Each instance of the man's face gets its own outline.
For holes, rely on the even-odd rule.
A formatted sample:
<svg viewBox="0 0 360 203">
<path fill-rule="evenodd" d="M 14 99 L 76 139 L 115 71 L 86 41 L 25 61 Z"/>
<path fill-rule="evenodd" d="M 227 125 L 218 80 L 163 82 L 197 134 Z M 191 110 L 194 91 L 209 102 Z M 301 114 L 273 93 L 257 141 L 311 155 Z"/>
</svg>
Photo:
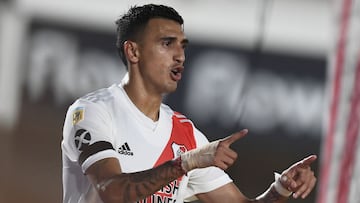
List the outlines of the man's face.
<svg viewBox="0 0 360 203">
<path fill-rule="evenodd" d="M 175 21 L 161 18 L 156 18 L 150 20 L 145 28 L 139 43 L 139 63 L 140 73 L 144 83 L 145 88 L 149 91 L 158 94 L 170 93 L 176 90 L 177 84 L 181 78 L 184 67 L 185 55 L 184 51 L 187 43 L 184 33 L 180 24 Z"/>
</svg>

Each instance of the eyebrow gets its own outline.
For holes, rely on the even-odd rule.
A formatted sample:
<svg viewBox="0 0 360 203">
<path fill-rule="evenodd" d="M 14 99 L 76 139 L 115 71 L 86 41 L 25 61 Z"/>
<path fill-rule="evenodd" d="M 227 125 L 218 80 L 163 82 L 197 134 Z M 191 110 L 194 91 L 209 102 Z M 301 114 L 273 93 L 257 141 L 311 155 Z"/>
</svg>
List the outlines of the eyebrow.
<svg viewBox="0 0 360 203">
<path fill-rule="evenodd" d="M 159 39 L 164 40 L 176 41 L 177 38 L 175 37 L 167 36 L 169 37 L 163 37 Z M 184 38 L 181 42 L 181 44 L 185 45 L 189 44 L 189 40 L 186 38 Z"/>
<path fill-rule="evenodd" d="M 184 45 L 188 45 L 189 44 L 189 40 L 186 38 L 184 39 L 183 39 L 181 43 Z"/>
</svg>

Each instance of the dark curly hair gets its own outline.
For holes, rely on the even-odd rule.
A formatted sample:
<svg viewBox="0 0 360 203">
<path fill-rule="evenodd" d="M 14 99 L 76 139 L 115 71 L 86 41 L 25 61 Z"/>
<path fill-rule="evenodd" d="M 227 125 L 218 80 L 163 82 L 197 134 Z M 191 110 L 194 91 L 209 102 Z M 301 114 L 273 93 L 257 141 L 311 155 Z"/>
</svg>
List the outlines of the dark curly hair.
<svg viewBox="0 0 360 203">
<path fill-rule="evenodd" d="M 176 10 L 170 7 L 163 5 L 148 4 L 141 6 L 134 6 L 129 9 L 128 12 L 123 15 L 116 21 L 117 27 L 117 35 L 116 46 L 119 54 L 126 67 L 127 63 L 127 60 L 124 52 L 123 45 L 126 40 L 137 41 L 149 20 L 155 18 L 163 18 L 173 20 L 177 22 L 181 25 L 183 25 L 183 19 Z"/>
</svg>

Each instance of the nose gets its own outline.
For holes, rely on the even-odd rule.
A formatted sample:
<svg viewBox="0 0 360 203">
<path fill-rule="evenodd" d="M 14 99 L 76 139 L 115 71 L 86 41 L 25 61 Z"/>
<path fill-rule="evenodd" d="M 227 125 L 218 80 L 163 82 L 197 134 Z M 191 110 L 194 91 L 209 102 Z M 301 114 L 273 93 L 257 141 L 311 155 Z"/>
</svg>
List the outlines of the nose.
<svg viewBox="0 0 360 203">
<path fill-rule="evenodd" d="M 177 63 L 182 64 L 184 63 L 185 59 L 185 51 L 182 45 L 181 47 L 179 47 L 174 55 L 174 59 Z"/>
</svg>

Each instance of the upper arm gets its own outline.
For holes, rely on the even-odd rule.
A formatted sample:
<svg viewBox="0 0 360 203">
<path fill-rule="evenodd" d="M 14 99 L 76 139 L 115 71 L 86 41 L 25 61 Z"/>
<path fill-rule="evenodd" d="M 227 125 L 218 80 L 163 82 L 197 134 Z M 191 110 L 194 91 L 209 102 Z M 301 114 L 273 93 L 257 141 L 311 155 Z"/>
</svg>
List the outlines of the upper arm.
<svg viewBox="0 0 360 203">
<path fill-rule="evenodd" d="M 127 175 L 121 172 L 121 168 L 119 162 L 117 158 L 105 158 L 96 162 L 89 167 L 85 172 L 85 174 L 89 180 L 96 190 L 101 200 L 108 203 L 117 202 L 128 202 L 127 199 L 131 195 L 125 193 L 127 184 L 125 179 L 122 179 Z"/>
<path fill-rule="evenodd" d="M 73 162 L 79 164 L 81 172 L 86 175 L 89 180 L 95 187 L 103 181 L 119 174 L 121 174 L 121 169 L 119 161 L 116 157 L 118 156 L 113 144 L 114 140 L 112 129 L 111 117 L 109 115 L 106 110 L 96 103 L 84 101 L 78 101 L 70 107 L 67 113 L 64 125 L 63 133 L 62 150 L 67 157 Z M 99 193 L 102 199 L 103 195 Z"/>
<path fill-rule="evenodd" d="M 232 203 L 236 202 L 243 203 L 249 202 L 249 201 L 241 192 L 236 185 L 232 182 L 229 183 L 224 185 L 214 190 L 205 193 L 201 193 L 196 195 L 199 200 L 204 203 L 220 203 L 218 202 L 225 203 Z"/>
<path fill-rule="evenodd" d="M 62 149 L 67 156 L 74 162 L 77 162 L 81 165 L 83 172 L 97 160 L 93 160 L 90 162 L 86 162 L 87 165 L 82 166 L 85 161 L 92 155 L 109 149 L 114 150 L 112 143 L 114 143 L 112 120 L 108 113 L 107 115 L 106 109 L 100 107 L 97 103 L 93 103 L 85 101 L 78 101 L 69 108 L 65 119 L 63 131 Z M 116 152 L 109 156 L 115 156 Z"/>
<path fill-rule="evenodd" d="M 113 179 L 112 178 L 117 176 L 121 174 L 121 168 L 118 159 L 114 158 L 106 158 L 96 162 L 87 169 L 85 173 L 89 180 L 96 189 L 97 190 L 100 197 L 104 202 L 112 202 L 112 200 L 117 199 L 119 198 L 118 194 L 120 190 L 117 189 L 119 188 L 110 189 L 110 187 L 106 187 L 106 186 L 110 184 Z"/>
<path fill-rule="evenodd" d="M 104 181 L 108 180 L 117 175 L 121 174 L 121 168 L 119 162 L 117 158 L 106 158 L 96 162 L 87 169 L 85 173 L 89 179 L 92 184 L 96 187 L 96 186 Z"/>
</svg>

